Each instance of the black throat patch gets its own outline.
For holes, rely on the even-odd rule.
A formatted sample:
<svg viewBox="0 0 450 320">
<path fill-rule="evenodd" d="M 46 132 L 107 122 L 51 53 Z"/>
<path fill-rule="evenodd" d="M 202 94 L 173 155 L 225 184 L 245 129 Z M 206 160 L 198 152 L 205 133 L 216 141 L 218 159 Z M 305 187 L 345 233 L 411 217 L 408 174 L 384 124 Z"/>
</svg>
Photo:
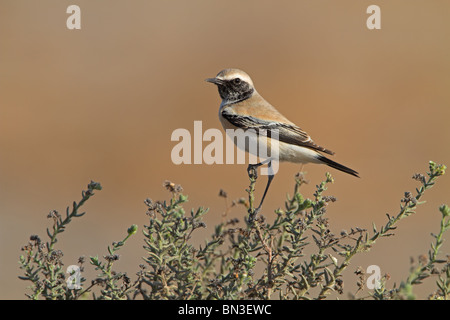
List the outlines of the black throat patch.
<svg viewBox="0 0 450 320">
<path fill-rule="evenodd" d="M 239 102 L 247 99 L 251 97 L 254 91 L 254 90 L 246 81 L 240 80 L 239 82 L 235 81 L 236 79 L 228 80 L 223 82 L 225 83 L 218 85 L 218 90 L 221 98 L 228 104 Z"/>
</svg>

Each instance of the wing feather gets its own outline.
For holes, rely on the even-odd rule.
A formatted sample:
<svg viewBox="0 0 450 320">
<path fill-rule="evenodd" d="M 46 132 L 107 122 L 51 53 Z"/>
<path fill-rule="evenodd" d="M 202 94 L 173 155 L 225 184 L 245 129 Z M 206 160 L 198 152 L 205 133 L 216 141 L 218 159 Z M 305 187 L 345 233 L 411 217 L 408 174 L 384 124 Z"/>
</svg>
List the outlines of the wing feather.
<svg viewBox="0 0 450 320">
<path fill-rule="evenodd" d="M 221 114 L 225 119 L 235 126 L 242 129 L 253 129 L 263 134 L 268 130 L 278 130 L 279 136 L 279 141 L 290 144 L 311 149 L 333 155 L 334 152 L 318 145 L 314 143 L 310 136 L 303 130 L 295 125 L 279 122 L 273 122 L 256 118 L 251 116 L 235 114 L 228 111 L 228 109 L 224 109 Z M 265 131 L 258 131 L 263 130 Z"/>
</svg>

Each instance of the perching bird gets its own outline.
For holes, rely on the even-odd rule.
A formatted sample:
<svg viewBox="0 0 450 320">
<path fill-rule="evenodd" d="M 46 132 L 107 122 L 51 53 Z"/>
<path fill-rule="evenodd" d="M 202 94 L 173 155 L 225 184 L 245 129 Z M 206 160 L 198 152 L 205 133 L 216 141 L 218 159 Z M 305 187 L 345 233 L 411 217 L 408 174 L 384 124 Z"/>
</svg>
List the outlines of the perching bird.
<svg viewBox="0 0 450 320">
<path fill-rule="evenodd" d="M 230 129 L 240 129 L 247 130 L 252 129 L 259 133 L 261 129 L 270 130 L 277 130 L 278 134 L 278 160 L 304 164 L 309 163 L 325 164 L 331 167 L 357 177 L 359 177 L 356 171 L 331 160 L 321 154 L 322 153 L 333 155 L 333 152 L 316 144 L 307 133 L 290 121 L 279 112 L 258 93 L 255 88 L 251 79 L 248 74 L 238 69 L 226 69 L 219 72 L 215 78 L 205 79 L 207 81 L 217 85 L 220 96 L 222 100 L 219 110 L 219 118 L 225 130 Z M 274 175 L 269 173 L 268 181 L 260 204 L 257 210 L 258 212 L 261 207 Z M 256 164 L 249 164 L 249 170 L 256 168 L 267 162 L 263 162 Z M 271 166 L 271 158 L 267 160 L 269 166 Z M 271 139 L 264 135 L 263 139 Z"/>
</svg>

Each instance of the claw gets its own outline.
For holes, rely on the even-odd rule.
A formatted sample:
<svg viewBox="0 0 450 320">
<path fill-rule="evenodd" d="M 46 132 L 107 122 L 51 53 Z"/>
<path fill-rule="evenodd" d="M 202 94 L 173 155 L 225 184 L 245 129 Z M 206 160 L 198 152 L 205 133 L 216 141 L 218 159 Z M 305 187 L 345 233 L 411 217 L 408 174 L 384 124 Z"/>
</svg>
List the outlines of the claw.
<svg viewBox="0 0 450 320">
<path fill-rule="evenodd" d="M 258 177 L 258 170 L 257 172 L 258 165 L 254 165 L 250 164 L 249 165 L 247 169 L 248 174 L 250 178 L 255 179 L 259 178 Z"/>
<path fill-rule="evenodd" d="M 259 208 L 255 208 L 252 213 L 249 210 L 249 215 L 248 222 L 251 223 L 256 220 L 256 217 L 260 211 L 261 207 L 257 207 Z"/>
</svg>

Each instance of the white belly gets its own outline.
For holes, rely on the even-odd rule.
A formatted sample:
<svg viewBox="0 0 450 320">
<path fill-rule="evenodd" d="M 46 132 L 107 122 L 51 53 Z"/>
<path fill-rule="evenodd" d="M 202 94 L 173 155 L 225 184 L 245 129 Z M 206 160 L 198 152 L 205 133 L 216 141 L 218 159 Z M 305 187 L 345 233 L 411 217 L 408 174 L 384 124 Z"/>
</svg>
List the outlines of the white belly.
<svg viewBox="0 0 450 320">
<path fill-rule="evenodd" d="M 263 160 L 269 158 L 280 161 L 284 161 L 296 163 L 321 163 L 317 158 L 318 153 L 315 151 L 307 148 L 289 144 L 282 142 L 273 140 L 264 136 L 259 136 L 248 131 L 244 132 L 237 130 L 231 131 L 229 127 L 226 131 L 228 136 L 239 149 L 249 153 Z"/>
</svg>

